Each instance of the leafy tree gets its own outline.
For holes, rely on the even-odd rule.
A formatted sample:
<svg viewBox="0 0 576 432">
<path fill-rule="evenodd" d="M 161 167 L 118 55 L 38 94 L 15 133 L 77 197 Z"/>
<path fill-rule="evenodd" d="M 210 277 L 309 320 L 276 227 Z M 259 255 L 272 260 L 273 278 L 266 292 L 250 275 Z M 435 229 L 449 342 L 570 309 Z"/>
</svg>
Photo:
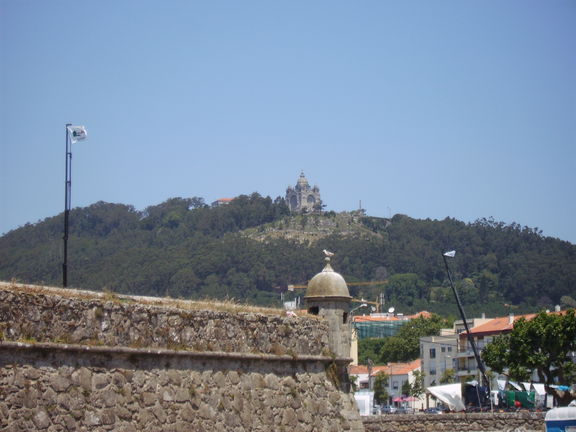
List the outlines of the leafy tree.
<svg viewBox="0 0 576 432">
<path fill-rule="evenodd" d="M 411 305 L 414 299 L 419 298 L 429 298 L 425 282 L 420 279 L 417 274 L 410 273 L 408 274 L 396 274 L 390 277 L 386 289 L 387 300 L 396 303 Z"/>
<path fill-rule="evenodd" d="M 420 345 L 419 341 L 420 337 L 436 335 L 440 334 L 440 329 L 450 326 L 451 322 L 437 315 L 433 315 L 429 318 L 420 317 L 410 321 L 401 327 L 397 335 L 392 337 L 386 338 L 380 352 L 380 361 L 385 363 L 392 362 L 407 362 L 419 358 L 420 352 Z"/>
<path fill-rule="evenodd" d="M 390 219 L 355 215 L 347 220 L 340 214 L 311 212 L 305 215 L 290 215 L 284 199 L 251 194 L 238 196 L 227 205 L 216 207 L 206 205 L 203 198 L 172 198 L 139 212 L 129 205 L 99 202 L 87 207 L 72 209 L 70 221 L 69 256 L 69 280 L 73 286 L 96 290 L 106 287 L 117 292 L 150 295 L 165 295 L 190 298 L 232 296 L 238 300 L 278 305 L 279 293 L 288 284 L 304 284 L 320 269 L 322 249 L 336 251 L 332 266 L 349 281 L 389 280 L 382 285 L 350 287 L 351 296 L 373 299 L 384 291 L 387 304 L 409 314 L 424 309 L 437 313 L 456 315 L 457 311 L 450 288 L 446 280 L 440 252 L 450 247 L 459 250 L 452 269 L 468 314 L 503 315 L 507 313 L 506 303 L 516 305 L 518 313 L 531 312 L 560 303 L 571 304 L 576 276 L 576 245 L 543 236 L 539 230 L 485 219 L 469 224 L 450 218 L 442 220 L 418 220 L 399 214 Z M 11 231 L 0 237 L 0 279 L 56 285 L 61 282 L 61 245 L 63 218 L 61 214 Z M 316 230 L 325 237 L 310 242 L 306 232 Z M 299 229 L 305 241 L 287 240 Z M 402 351 L 399 343 L 389 342 L 388 351 Z M 275 238 L 281 226 L 286 238 Z M 258 233 L 258 240 L 251 236 L 251 230 Z"/>
<path fill-rule="evenodd" d="M 380 355 L 379 362 L 382 364 L 386 364 L 390 362 L 406 362 L 411 360 L 416 354 L 416 359 L 419 351 L 419 344 L 417 349 L 415 352 L 415 347 L 413 341 L 405 341 L 397 336 L 384 338 L 384 343 L 380 351 Z"/>
<path fill-rule="evenodd" d="M 442 375 L 439 380 L 440 385 L 441 384 L 446 384 L 455 383 L 456 381 L 456 373 L 454 369 L 445 369 Z"/>
<path fill-rule="evenodd" d="M 386 340 L 387 339 L 381 338 L 366 338 L 359 340 L 358 345 L 359 364 L 368 364 L 368 359 L 373 359 L 375 364 L 385 364 L 380 361 L 380 352 Z"/>
<path fill-rule="evenodd" d="M 404 381 L 402 385 L 401 392 L 403 396 L 407 396 L 410 395 L 411 387 L 410 383 L 407 379 L 406 381 Z"/>
<path fill-rule="evenodd" d="M 570 296 L 568 295 L 564 295 L 566 296 L 562 296 L 560 300 L 561 304 L 567 307 L 572 308 L 576 308 L 576 300 Z"/>
<path fill-rule="evenodd" d="M 419 370 L 413 371 L 414 378 L 413 382 L 410 384 L 410 388 L 409 395 L 418 398 L 425 393 L 424 382 L 424 378 L 425 374 Z"/>
<path fill-rule="evenodd" d="M 387 403 L 389 396 L 388 389 L 389 379 L 389 375 L 382 371 L 376 375 L 374 383 L 374 397 L 377 404 L 383 404 Z"/>
<path fill-rule="evenodd" d="M 189 203 L 190 207 L 194 209 L 207 207 L 204 198 L 200 197 L 192 197 L 191 199 L 190 197 Z"/>
<path fill-rule="evenodd" d="M 487 366 L 499 373 L 506 373 L 512 378 L 518 380 L 527 380 L 534 370 L 539 378 L 540 382 L 544 383 L 547 392 L 553 395 L 559 400 L 561 405 L 566 405 L 575 398 L 570 392 L 563 392 L 551 387 L 553 384 L 570 385 L 576 380 L 576 365 L 569 356 L 576 350 L 576 316 L 573 309 L 563 314 L 553 314 L 542 312 L 530 320 L 522 318 L 515 322 L 513 330 L 509 334 L 498 336 L 483 349 L 482 356 Z"/>
</svg>

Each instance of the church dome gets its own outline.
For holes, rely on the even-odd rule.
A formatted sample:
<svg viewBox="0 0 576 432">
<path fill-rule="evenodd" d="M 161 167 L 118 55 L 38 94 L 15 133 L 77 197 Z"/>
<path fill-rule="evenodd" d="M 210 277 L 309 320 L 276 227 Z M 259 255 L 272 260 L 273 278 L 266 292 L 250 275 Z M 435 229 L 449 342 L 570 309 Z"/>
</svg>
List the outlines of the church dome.
<svg viewBox="0 0 576 432">
<path fill-rule="evenodd" d="M 297 182 L 297 188 L 301 189 L 305 189 L 309 188 L 309 185 L 308 181 L 303 172 L 302 171 Z"/>
<path fill-rule="evenodd" d="M 333 297 L 350 299 L 351 297 L 346 283 L 343 277 L 338 273 L 333 270 L 330 264 L 330 258 L 325 258 L 326 264 L 322 272 L 318 273 L 309 281 L 305 297 L 306 299 L 315 298 L 320 298 Z"/>
</svg>

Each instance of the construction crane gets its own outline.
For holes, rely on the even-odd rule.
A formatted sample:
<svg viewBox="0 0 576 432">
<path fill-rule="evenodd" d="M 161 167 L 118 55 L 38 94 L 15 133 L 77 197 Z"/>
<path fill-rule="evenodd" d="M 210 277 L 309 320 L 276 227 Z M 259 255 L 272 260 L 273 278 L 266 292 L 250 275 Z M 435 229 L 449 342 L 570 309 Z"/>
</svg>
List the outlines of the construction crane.
<svg viewBox="0 0 576 432">
<path fill-rule="evenodd" d="M 388 283 L 388 280 L 384 280 L 383 281 L 379 281 L 357 282 L 347 282 L 346 284 L 349 286 L 360 286 L 377 285 L 384 284 Z M 306 289 L 307 285 L 288 284 L 287 287 L 289 291 L 292 291 L 296 289 Z"/>
<path fill-rule="evenodd" d="M 382 305 L 380 302 L 374 301 L 369 301 L 362 298 L 360 299 L 356 299 L 354 298 L 350 301 L 357 303 L 361 303 L 366 304 L 375 305 L 376 312 L 379 313 Z"/>
<path fill-rule="evenodd" d="M 369 301 L 362 299 L 352 299 L 351 302 L 364 303 L 374 305 L 378 314 L 381 310 L 381 307 L 384 303 L 383 294 L 379 294 L 382 296 L 380 302 L 376 301 Z M 347 283 L 348 286 L 360 286 L 379 285 L 388 283 L 388 280 L 383 280 L 379 281 L 352 282 Z M 308 285 L 301 285 L 289 284 L 287 287 L 289 291 L 293 291 L 297 289 L 306 289 Z"/>
</svg>

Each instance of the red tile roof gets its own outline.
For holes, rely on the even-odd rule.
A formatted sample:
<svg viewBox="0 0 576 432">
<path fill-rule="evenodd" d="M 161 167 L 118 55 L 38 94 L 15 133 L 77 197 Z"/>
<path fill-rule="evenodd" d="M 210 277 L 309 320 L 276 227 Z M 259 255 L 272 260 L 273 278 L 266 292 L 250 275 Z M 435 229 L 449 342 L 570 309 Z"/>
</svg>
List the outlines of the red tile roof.
<svg viewBox="0 0 576 432">
<path fill-rule="evenodd" d="M 537 314 L 532 314 L 518 315 L 495 318 L 485 323 L 470 329 L 470 334 L 477 336 L 506 333 L 512 331 L 515 322 L 522 318 L 529 320 L 533 319 Z M 558 312 L 548 312 L 551 314 L 562 314 L 567 312 L 565 311 Z M 466 332 L 463 332 L 459 335 L 466 335 Z"/>
<path fill-rule="evenodd" d="M 413 315 L 406 316 L 406 318 L 413 319 L 419 318 L 420 317 L 427 318 L 431 318 L 433 314 L 427 311 L 421 311 Z"/>
<path fill-rule="evenodd" d="M 429 318 L 433 315 L 427 311 L 422 311 L 413 315 L 409 315 L 405 316 L 401 315 L 400 317 L 396 316 L 389 316 L 385 314 L 378 316 L 371 315 L 361 316 L 354 316 L 353 318 L 354 322 L 366 322 L 389 321 L 405 321 L 422 317 Z"/>
<path fill-rule="evenodd" d="M 372 376 L 376 375 L 382 371 L 389 375 L 405 375 L 421 367 L 421 363 L 420 358 L 411 362 L 405 363 L 389 363 L 388 365 L 378 366 L 374 366 L 372 369 Z M 349 367 L 349 373 L 357 375 L 360 374 L 368 374 L 368 369 L 366 365 L 353 365 Z"/>
<path fill-rule="evenodd" d="M 353 319 L 354 322 L 372 322 L 391 321 L 399 321 L 401 320 L 397 317 L 393 316 L 354 316 Z"/>
</svg>

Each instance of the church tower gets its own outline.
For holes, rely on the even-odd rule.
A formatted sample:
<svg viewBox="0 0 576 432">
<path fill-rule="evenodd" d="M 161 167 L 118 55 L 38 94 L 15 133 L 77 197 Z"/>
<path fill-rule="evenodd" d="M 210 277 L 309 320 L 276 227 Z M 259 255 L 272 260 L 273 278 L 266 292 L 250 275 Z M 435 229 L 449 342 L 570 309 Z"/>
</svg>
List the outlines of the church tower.
<svg viewBox="0 0 576 432">
<path fill-rule="evenodd" d="M 319 188 L 316 185 L 311 188 L 303 172 L 302 171 L 295 187 L 289 186 L 286 191 L 286 202 L 291 212 L 312 212 L 320 208 L 321 209 L 322 202 L 320 196 Z"/>
</svg>

